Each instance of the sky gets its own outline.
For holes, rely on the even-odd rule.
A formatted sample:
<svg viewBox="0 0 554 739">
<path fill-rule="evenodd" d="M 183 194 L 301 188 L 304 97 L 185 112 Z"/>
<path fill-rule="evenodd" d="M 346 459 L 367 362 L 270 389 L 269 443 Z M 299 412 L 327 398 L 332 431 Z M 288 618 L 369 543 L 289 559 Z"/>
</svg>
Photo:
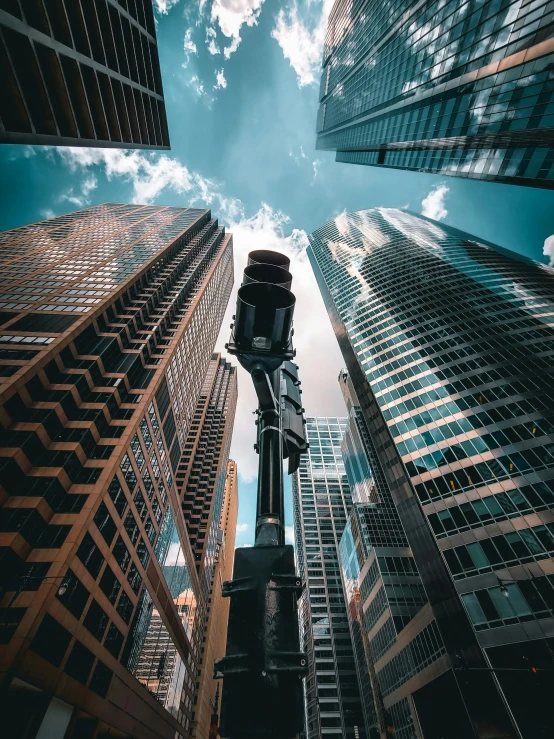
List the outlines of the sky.
<svg viewBox="0 0 554 739">
<path fill-rule="evenodd" d="M 315 126 L 318 104 L 319 70 L 330 0 L 154 0 L 158 42 L 172 151 L 0 146 L 0 231 L 107 201 L 179 206 L 206 206 L 234 236 L 235 277 L 240 279 L 249 251 L 260 248 L 282 250 L 290 256 L 296 297 L 295 340 L 307 415 L 344 415 L 345 411 L 337 380 L 342 359 L 305 252 L 308 234 L 342 212 L 377 207 L 407 208 L 543 262 L 554 261 L 554 191 L 336 163 L 333 152 L 315 151 Z M 238 546 L 252 544 L 254 536 L 257 458 L 253 450 L 255 397 L 249 376 L 239 368 L 239 398 L 231 453 L 239 468 L 239 499 Z M 233 292 L 216 349 L 224 352 L 237 293 Z M 287 534 L 290 541 L 293 527 L 289 479 L 286 485 Z"/>
</svg>

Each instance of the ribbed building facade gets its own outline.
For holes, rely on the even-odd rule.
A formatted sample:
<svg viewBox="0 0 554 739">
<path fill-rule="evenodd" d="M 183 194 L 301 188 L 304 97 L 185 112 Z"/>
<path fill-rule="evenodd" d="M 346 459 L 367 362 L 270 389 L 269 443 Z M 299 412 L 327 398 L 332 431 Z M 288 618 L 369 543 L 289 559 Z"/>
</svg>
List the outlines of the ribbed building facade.
<svg viewBox="0 0 554 739">
<path fill-rule="evenodd" d="M 463 2 L 437 0 L 394 2 L 385 6 L 375 0 L 336 0 L 330 14 L 324 48 L 317 130 L 317 148 L 335 150 L 339 162 L 396 168 L 553 189 L 554 185 L 554 91 L 552 87 L 552 67 L 554 59 L 554 24 L 549 1 L 491 0 Z"/>
<path fill-rule="evenodd" d="M 105 204 L 1 234 L 3 283 L 1 293 L 1 450 L 0 569 L 2 573 L 2 643 L 0 653 L 4 695 L 10 708 L 3 720 L 12 736 L 84 737 L 116 732 L 135 737 L 186 737 L 190 729 L 200 648 L 194 638 L 196 611 L 203 590 L 175 476 L 192 437 L 195 410 L 206 392 L 206 375 L 211 371 L 213 393 L 222 360 L 211 357 L 233 281 L 232 241 L 207 210 Z M 214 466 L 205 493 L 214 501 L 224 484 L 226 460 Z M 231 418 L 222 438 L 228 439 L 234 405 L 224 405 Z M 232 375 L 225 362 L 223 374 Z"/>
<path fill-rule="evenodd" d="M 0 142 L 7 143 L 132 148 L 169 149 L 169 139 L 156 37 L 152 0 L 4 0 L 0 5 Z"/>
<path fill-rule="evenodd" d="M 306 739 L 335 736 L 352 739 L 366 736 L 358 683 L 339 564 L 338 548 L 352 502 L 341 453 L 341 445 L 346 425 L 345 418 L 306 417 L 306 429 L 310 451 L 300 457 L 300 467 L 293 477 L 294 529 L 299 572 L 305 583 L 305 590 L 300 601 L 300 618 L 303 650 L 308 654 L 309 675 L 305 680 L 305 701 Z"/>
<path fill-rule="evenodd" d="M 217 554 L 207 604 L 207 617 L 204 629 L 205 642 L 202 647 L 202 659 L 198 675 L 198 688 L 195 703 L 193 727 L 193 736 L 203 739 L 212 739 L 213 724 L 218 725 L 213 719 L 216 714 L 219 720 L 219 696 L 221 689 L 221 683 L 213 678 L 213 668 L 215 660 L 225 656 L 230 602 L 222 596 L 222 583 L 232 579 L 238 507 L 238 476 L 236 462 L 229 459 L 223 501 L 219 524 Z"/>
<path fill-rule="evenodd" d="M 443 646 L 425 657 L 435 677 L 426 683 L 410 678 L 394 686 L 394 700 L 411 697 L 422 737 L 547 737 L 552 725 L 547 701 L 553 687 L 554 581 L 554 475 L 552 358 L 554 277 L 551 269 L 452 228 L 395 209 L 376 209 L 341 215 L 311 235 L 308 252 L 359 402 L 363 417 L 414 560 Z M 394 659 L 408 663 L 409 651 L 401 650 Z M 384 708 L 390 708 L 392 697 L 384 695 Z"/>
</svg>

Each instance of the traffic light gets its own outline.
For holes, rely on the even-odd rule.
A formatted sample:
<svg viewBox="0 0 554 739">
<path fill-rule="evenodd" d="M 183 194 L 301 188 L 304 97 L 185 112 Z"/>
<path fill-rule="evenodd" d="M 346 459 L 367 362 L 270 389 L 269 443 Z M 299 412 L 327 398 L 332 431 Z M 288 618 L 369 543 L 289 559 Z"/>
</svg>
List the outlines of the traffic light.
<svg viewBox="0 0 554 739">
<path fill-rule="evenodd" d="M 292 739 L 303 730 L 302 677 L 307 674 L 307 656 L 300 651 L 297 603 L 303 585 L 295 571 L 294 548 L 285 544 L 283 479 L 283 459 L 289 458 L 289 474 L 298 468 L 300 454 L 307 451 L 298 368 L 293 362 L 292 325 L 295 298 L 292 292 L 288 257 L 279 253 L 259 249 L 250 253 L 242 284 L 238 292 L 236 314 L 227 348 L 251 375 L 258 400 L 258 419 L 257 450 L 260 454 L 256 519 L 256 539 L 254 547 L 236 549 L 232 581 L 224 583 L 222 593 L 230 599 L 226 656 L 215 663 L 215 678 L 223 677 L 220 736 L 229 739 Z"/>
</svg>

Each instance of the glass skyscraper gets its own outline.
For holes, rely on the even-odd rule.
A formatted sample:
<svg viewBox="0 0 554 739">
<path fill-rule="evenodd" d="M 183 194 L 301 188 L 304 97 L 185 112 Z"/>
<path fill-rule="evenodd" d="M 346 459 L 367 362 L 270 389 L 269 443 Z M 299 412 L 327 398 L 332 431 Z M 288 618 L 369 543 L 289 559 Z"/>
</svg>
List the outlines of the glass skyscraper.
<svg viewBox="0 0 554 739">
<path fill-rule="evenodd" d="M 235 371 L 213 351 L 233 282 L 232 239 L 206 209 L 104 204 L 1 234 L 0 333 L 0 471 L 0 667 L 3 679 L 3 728 L 10 737 L 69 739 L 105 735 L 186 737 L 191 725 L 205 614 L 202 610 L 213 570 L 236 394 Z M 183 505 L 182 476 L 189 474 L 187 491 L 192 489 L 198 460 L 202 463 L 191 513 Z M 203 447 L 211 433 L 218 437 L 211 457 Z M 203 563 L 208 562 L 211 570 L 203 581 Z M 200 523 L 194 520 L 203 495 Z"/>
<path fill-rule="evenodd" d="M 299 571 L 306 584 L 300 603 L 300 617 L 303 649 L 308 655 L 309 674 L 305 681 L 306 739 L 336 736 L 353 739 L 366 737 L 358 683 L 339 565 L 338 548 L 352 501 L 341 453 L 341 444 L 346 425 L 345 418 L 306 417 L 306 429 L 310 447 L 308 453 L 300 457 L 300 467 L 293 477 L 294 528 Z"/>
<path fill-rule="evenodd" d="M 308 252 L 352 381 L 364 420 L 414 560 L 445 653 L 434 664 L 435 675 L 426 685 L 406 679 L 423 737 L 547 737 L 552 727 L 549 700 L 554 684 L 554 385 L 552 375 L 554 324 L 554 274 L 552 269 L 442 224 L 395 209 L 376 209 L 340 216 L 311 234 Z"/>
<path fill-rule="evenodd" d="M 422 687 L 443 670 L 445 649 L 379 459 L 348 373 L 344 370 L 338 377 L 349 413 L 343 448 L 343 456 L 348 479 L 353 495 L 353 505 L 339 546 L 340 562 L 356 659 L 367 726 L 377 732 L 387 732 L 388 727 L 393 727 L 395 739 L 416 739 L 416 714 L 411 697 L 415 685 Z"/>
<path fill-rule="evenodd" d="M 324 49 L 317 131 L 317 148 L 335 150 L 338 162 L 388 167 L 547 188 L 554 188 L 554 25 L 549 0 L 524 1 L 520 0 L 427 0 L 423 2 L 395 0 L 385 4 L 372 0 L 336 0 L 330 14 Z"/>
</svg>

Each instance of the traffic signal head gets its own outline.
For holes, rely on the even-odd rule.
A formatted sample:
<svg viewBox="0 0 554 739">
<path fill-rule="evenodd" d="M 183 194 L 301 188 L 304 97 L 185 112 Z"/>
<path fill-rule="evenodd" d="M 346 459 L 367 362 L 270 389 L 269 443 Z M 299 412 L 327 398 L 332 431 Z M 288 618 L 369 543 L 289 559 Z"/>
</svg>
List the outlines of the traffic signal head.
<svg viewBox="0 0 554 739">
<path fill-rule="evenodd" d="M 293 278 L 287 268 L 290 261 L 285 255 L 267 250 L 258 250 L 250 253 L 249 263 L 244 272 L 242 285 L 238 292 L 235 322 L 232 326 L 233 332 L 228 347 L 229 353 L 236 355 L 243 367 L 249 371 L 256 365 L 269 373 L 274 371 L 286 360 L 293 357 L 292 340 L 292 322 L 296 298 L 289 289 Z"/>
</svg>

